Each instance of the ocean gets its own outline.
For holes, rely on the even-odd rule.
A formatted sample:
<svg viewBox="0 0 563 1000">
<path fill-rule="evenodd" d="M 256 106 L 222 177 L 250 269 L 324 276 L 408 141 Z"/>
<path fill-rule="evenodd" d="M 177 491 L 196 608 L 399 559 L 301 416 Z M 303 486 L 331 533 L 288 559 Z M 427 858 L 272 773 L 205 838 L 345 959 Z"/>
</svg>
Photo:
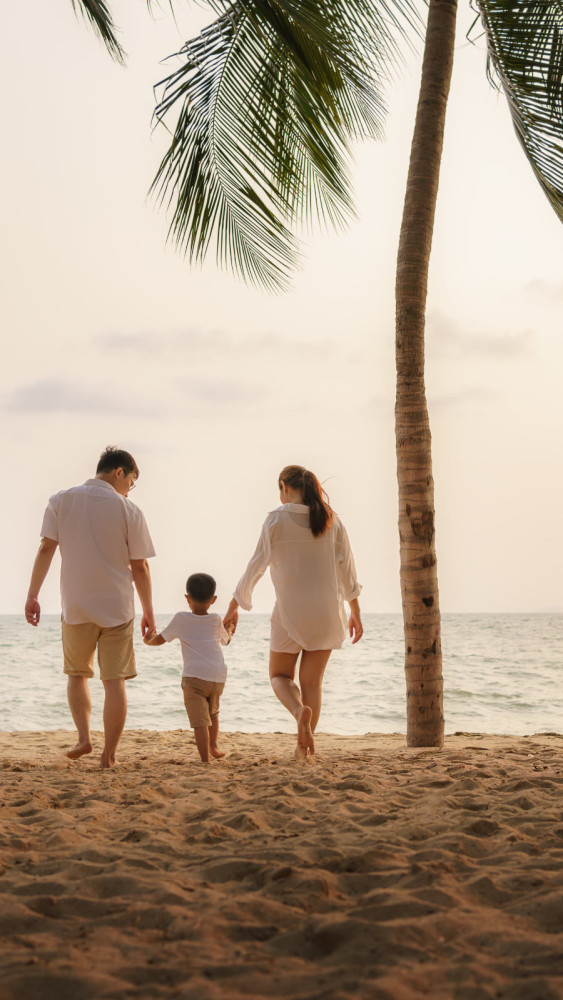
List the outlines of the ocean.
<svg viewBox="0 0 563 1000">
<path fill-rule="evenodd" d="M 461 731 L 521 735 L 563 731 L 563 691 L 560 679 L 563 650 L 563 614 L 444 614 L 442 635 L 446 734 Z M 364 614 L 365 637 L 353 647 L 350 642 L 332 654 L 325 676 L 320 731 L 344 735 L 406 732 L 402 616 L 387 614 Z M 72 729 L 62 670 L 59 615 L 45 615 L 36 629 L 27 625 L 22 615 L 0 615 L 0 731 Z M 293 732 L 294 722 L 272 694 L 268 677 L 269 615 L 242 614 L 236 636 L 225 652 L 229 674 L 221 705 L 220 727 L 225 731 L 260 732 Z M 136 642 L 138 678 L 128 683 L 128 728 L 172 730 L 188 727 L 180 687 L 181 661 L 179 642 L 155 648 L 145 647 L 137 631 Z M 102 729 L 103 688 L 97 676 L 92 683 L 93 729 Z M 162 629 L 172 615 L 158 615 L 156 624 Z"/>
</svg>

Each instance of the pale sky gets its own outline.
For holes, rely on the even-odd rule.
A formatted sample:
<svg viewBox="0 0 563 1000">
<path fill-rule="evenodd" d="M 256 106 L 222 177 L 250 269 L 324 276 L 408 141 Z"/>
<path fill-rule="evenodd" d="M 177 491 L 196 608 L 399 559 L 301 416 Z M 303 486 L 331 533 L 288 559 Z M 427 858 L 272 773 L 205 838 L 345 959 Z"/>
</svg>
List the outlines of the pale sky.
<svg viewBox="0 0 563 1000">
<path fill-rule="evenodd" d="M 167 142 L 162 129 L 151 134 L 152 86 L 170 70 L 158 64 L 203 25 L 207 13 L 189 1 L 176 26 L 165 10 L 152 21 L 143 2 L 112 1 L 129 59 L 125 70 L 113 64 L 90 30 L 73 15 L 70 0 L 13 0 L 4 9 L 0 56 L 3 102 L 2 324 L 3 376 L 1 394 L 5 483 L 1 501 L 5 534 L 0 613 L 21 611 L 48 496 L 89 478 L 106 443 L 132 451 L 142 473 L 133 499 L 144 510 L 159 556 L 151 562 L 157 611 L 180 608 L 187 573 L 204 570 L 218 578 L 219 607 L 223 609 L 254 548 L 264 515 L 278 503 L 277 474 L 285 464 L 302 463 L 318 474 L 349 531 L 367 611 L 400 611 L 394 428 L 394 278 L 395 260 L 421 60 L 421 45 L 388 92 L 387 142 L 365 144 L 355 149 L 356 220 L 345 235 L 317 235 L 307 244 L 305 265 L 289 295 L 271 296 L 247 288 L 209 262 L 193 271 L 166 242 L 167 220 L 146 195 Z M 435 233 L 428 305 L 427 382 L 434 447 L 438 564 L 442 611 L 563 611 L 560 577 L 559 504 L 563 494 L 561 385 L 562 381 L 563 231 L 518 145 L 503 99 L 486 82 L 484 44 L 464 40 L 474 15 L 462 0 Z M 57 570 L 52 570 L 41 596 L 44 612 L 59 611 Z M 271 609 L 272 589 L 265 581 L 257 587 L 255 611 Z"/>
</svg>

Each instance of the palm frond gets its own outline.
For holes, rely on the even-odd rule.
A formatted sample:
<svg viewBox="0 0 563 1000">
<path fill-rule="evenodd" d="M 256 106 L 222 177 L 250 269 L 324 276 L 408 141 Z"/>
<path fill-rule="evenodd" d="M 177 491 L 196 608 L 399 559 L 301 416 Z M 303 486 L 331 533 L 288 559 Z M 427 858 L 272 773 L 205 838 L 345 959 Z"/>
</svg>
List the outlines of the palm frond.
<svg viewBox="0 0 563 1000">
<path fill-rule="evenodd" d="M 507 98 L 515 130 L 536 175 L 559 218 L 563 221 L 563 1 L 558 0 L 476 0 L 486 34 L 488 45 L 488 73 L 493 83 L 498 80 Z"/>
<path fill-rule="evenodd" d="M 353 213 L 349 173 L 351 139 L 363 136 L 381 136 L 384 114 L 381 92 L 386 73 L 398 58 L 397 31 L 416 22 L 411 0 L 407 0 L 349 0 L 207 0 L 218 18 L 181 49 L 182 66 L 161 82 L 162 96 L 155 113 L 161 123 L 174 109 L 178 114 L 171 143 L 151 188 L 173 211 L 169 237 L 194 261 L 201 261 L 214 244 L 218 263 L 259 286 L 279 290 L 285 288 L 302 257 L 294 228 L 300 220 L 309 226 L 317 217 L 327 225 L 343 226 Z"/>
<path fill-rule="evenodd" d="M 74 11 L 80 10 L 84 18 L 89 21 L 110 54 L 118 62 L 123 64 L 125 60 L 125 53 L 117 39 L 116 30 L 108 7 L 104 0 L 71 0 Z"/>
</svg>

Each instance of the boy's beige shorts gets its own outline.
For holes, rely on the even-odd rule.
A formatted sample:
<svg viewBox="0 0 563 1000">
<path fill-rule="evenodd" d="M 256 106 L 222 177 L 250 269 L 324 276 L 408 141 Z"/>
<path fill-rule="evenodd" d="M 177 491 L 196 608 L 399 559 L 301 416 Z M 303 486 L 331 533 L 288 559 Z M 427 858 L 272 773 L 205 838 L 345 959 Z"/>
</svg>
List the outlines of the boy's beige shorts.
<svg viewBox="0 0 563 1000">
<path fill-rule="evenodd" d="M 136 669 L 133 642 L 133 630 L 134 618 L 129 621 L 114 627 L 102 627 L 94 623 L 69 624 L 62 620 L 62 639 L 64 659 L 64 674 L 90 678 L 94 676 L 93 666 L 95 653 L 97 649 L 101 680 L 128 679 L 136 676 Z"/>
<path fill-rule="evenodd" d="M 192 728 L 197 728 L 210 726 L 213 717 L 219 714 L 219 700 L 224 688 L 224 683 L 209 681 L 194 677 L 182 677 L 182 686 L 184 697 L 184 701 L 190 724 Z"/>
</svg>

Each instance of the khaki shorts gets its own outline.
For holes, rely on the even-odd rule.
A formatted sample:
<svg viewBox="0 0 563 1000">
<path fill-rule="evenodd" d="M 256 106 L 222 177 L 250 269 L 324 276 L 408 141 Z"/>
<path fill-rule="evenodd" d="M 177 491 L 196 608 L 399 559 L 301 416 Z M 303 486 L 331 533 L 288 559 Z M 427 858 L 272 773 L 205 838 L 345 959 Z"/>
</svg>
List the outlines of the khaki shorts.
<svg viewBox="0 0 563 1000">
<path fill-rule="evenodd" d="M 94 623 L 69 624 L 62 620 L 62 639 L 64 659 L 64 673 L 73 676 L 80 676 L 90 678 L 94 676 L 93 666 L 96 647 L 101 680 L 128 679 L 137 676 L 133 644 L 133 620 L 114 627 L 102 627 Z"/>
<path fill-rule="evenodd" d="M 219 700 L 224 688 L 224 683 L 214 682 L 194 677 L 182 677 L 182 686 L 184 697 L 184 701 L 190 724 L 192 728 L 207 727 L 211 725 L 212 719 L 219 714 Z"/>
</svg>

